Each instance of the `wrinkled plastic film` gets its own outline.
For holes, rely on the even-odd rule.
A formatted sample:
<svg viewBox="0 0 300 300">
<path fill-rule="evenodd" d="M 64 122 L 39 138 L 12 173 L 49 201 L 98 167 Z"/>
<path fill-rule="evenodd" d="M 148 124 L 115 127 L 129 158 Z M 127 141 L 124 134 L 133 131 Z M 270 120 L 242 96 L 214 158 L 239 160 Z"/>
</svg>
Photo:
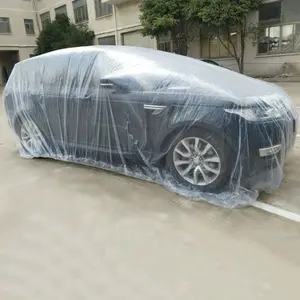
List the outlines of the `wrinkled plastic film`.
<svg viewBox="0 0 300 300">
<path fill-rule="evenodd" d="M 293 147 L 296 135 L 297 115 L 294 106 L 285 92 L 278 86 L 247 77 L 220 67 L 189 58 L 145 48 L 107 46 L 75 48 L 56 51 L 20 62 L 15 67 L 4 90 L 4 101 L 9 123 L 19 139 L 21 146 L 21 155 L 28 158 L 43 157 L 84 164 L 109 170 L 161 184 L 171 191 L 195 200 L 203 200 L 226 207 L 235 207 L 248 205 L 258 197 L 259 191 L 271 191 L 279 187 L 283 177 L 283 167 L 287 152 Z"/>
</svg>

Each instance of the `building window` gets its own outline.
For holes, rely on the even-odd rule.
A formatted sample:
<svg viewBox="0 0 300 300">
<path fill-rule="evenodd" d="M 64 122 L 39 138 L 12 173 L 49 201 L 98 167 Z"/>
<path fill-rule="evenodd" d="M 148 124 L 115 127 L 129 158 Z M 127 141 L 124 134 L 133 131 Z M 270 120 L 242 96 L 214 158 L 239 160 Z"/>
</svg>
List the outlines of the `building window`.
<svg viewBox="0 0 300 300">
<path fill-rule="evenodd" d="M 5 17 L 0 17 L 0 34 L 4 34 L 11 33 L 10 21 L 9 18 Z"/>
<path fill-rule="evenodd" d="M 292 24 L 271 26 L 265 27 L 262 31 L 261 37 L 258 44 L 258 54 L 266 54 L 287 53 L 300 52 L 300 23 L 298 24 Z"/>
<path fill-rule="evenodd" d="M 158 42 L 157 45 L 157 49 L 162 51 L 171 52 L 171 41 L 165 41 L 163 42 Z"/>
<path fill-rule="evenodd" d="M 202 37 L 201 40 L 202 53 L 202 57 L 207 58 L 227 58 L 232 57 L 231 53 L 233 53 L 232 45 L 231 44 L 225 36 L 221 36 L 222 43 L 220 40 L 217 36 L 213 35 L 209 35 L 211 36 Z M 236 37 L 237 33 L 233 31 L 231 34 L 231 40 L 235 47 L 236 47 L 237 43 L 237 39 Z"/>
<path fill-rule="evenodd" d="M 40 15 L 41 25 L 42 23 L 42 28 L 44 29 L 47 23 L 51 22 L 50 12 L 48 12 L 50 11 L 46 12 Z"/>
<path fill-rule="evenodd" d="M 31 19 L 24 19 L 24 23 L 25 29 L 27 35 L 31 35 L 35 34 L 34 25 L 34 21 Z"/>
<path fill-rule="evenodd" d="M 277 22 L 281 20 L 282 2 L 280 1 L 277 1 L 273 2 L 262 4 L 261 8 L 259 10 L 259 22 L 273 22 L 271 21 Z"/>
<path fill-rule="evenodd" d="M 80 23 L 85 22 L 89 20 L 88 13 L 87 4 L 86 0 L 76 0 L 74 1 L 73 2 L 73 6 L 75 19 L 75 23 Z"/>
<path fill-rule="evenodd" d="M 112 5 L 111 4 L 103 3 L 102 4 L 102 0 L 95 0 L 95 4 L 96 18 L 97 18 L 105 16 L 110 15 L 113 13 Z"/>
<path fill-rule="evenodd" d="M 67 9 L 66 5 L 62 5 L 64 6 L 61 6 L 55 9 L 55 15 L 57 16 L 63 14 L 67 16 Z"/>
<path fill-rule="evenodd" d="M 157 49 L 159 50 L 168 52 L 172 52 L 172 42 L 170 34 L 166 34 L 164 35 L 159 37 L 157 41 Z"/>
<path fill-rule="evenodd" d="M 109 36 L 98 38 L 98 44 L 101 45 L 116 45 L 115 36 L 113 35 L 111 36 Z"/>
</svg>

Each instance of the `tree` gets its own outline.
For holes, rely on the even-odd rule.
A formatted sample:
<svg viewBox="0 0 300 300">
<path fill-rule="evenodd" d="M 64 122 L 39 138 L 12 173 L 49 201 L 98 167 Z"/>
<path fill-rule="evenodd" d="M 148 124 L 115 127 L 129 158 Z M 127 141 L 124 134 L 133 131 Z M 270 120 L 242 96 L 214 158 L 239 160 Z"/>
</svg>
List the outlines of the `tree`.
<svg viewBox="0 0 300 300">
<path fill-rule="evenodd" d="M 249 13 L 259 8 L 261 4 L 261 0 L 201 0 L 201 6 L 198 15 L 201 19 L 201 22 L 209 29 L 225 48 L 234 59 L 236 60 L 240 73 L 244 73 L 244 58 L 246 42 L 246 38 L 253 32 L 253 26 L 248 27 L 246 19 Z"/>
<path fill-rule="evenodd" d="M 194 25 L 199 20 L 198 11 L 198 0 L 142 0 L 140 7 L 141 14 L 140 19 L 143 26 L 142 32 L 144 36 L 150 36 L 153 38 L 158 38 L 169 33 L 175 47 L 174 52 L 183 55 L 187 55 L 188 47 L 188 43 L 192 38 L 191 33 Z"/>
<path fill-rule="evenodd" d="M 88 27 L 81 25 L 78 26 L 74 24 L 72 24 L 67 16 L 63 14 L 56 16 L 56 20 L 47 23 L 37 39 L 37 46 L 34 51 L 34 55 L 39 55 L 45 53 L 55 50 L 71 47 L 93 45 L 94 37 L 94 32 L 88 29 Z"/>
</svg>

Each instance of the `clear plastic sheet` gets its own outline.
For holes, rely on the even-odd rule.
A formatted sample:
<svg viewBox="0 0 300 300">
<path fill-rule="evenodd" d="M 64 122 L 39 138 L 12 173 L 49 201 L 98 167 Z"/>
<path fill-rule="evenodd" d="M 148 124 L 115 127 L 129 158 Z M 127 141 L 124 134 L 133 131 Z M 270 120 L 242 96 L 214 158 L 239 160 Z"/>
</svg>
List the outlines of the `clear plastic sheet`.
<svg viewBox="0 0 300 300">
<path fill-rule="evenodd" d="M 286 155 L 295 142 L 297 123 L 297 114 L 287 94 L 278 86 L 247 77 L 223 68 L 190 58 L 144 48 L 99 46 L 74 48 L 56 51 L 20 62 L 15 67 L 4 90 L 4 103 L 10 125 L 20 140 L 22 156 L 29 158 L 44 157 L 90 165 L 161 184 L 170 190 L 195 200 L 204 200 L 226 207 L 236 207 L 248 205 L 258 197 L 259 191 L 271 191 L 279 186 L 283 177 L 282 171 Z"/>
</svg>

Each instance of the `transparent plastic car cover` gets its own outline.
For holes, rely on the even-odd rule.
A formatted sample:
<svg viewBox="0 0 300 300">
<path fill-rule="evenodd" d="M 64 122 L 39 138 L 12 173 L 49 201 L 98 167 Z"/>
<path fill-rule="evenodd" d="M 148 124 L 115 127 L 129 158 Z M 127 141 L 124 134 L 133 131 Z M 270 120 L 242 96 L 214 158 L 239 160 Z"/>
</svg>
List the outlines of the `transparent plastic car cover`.
<svg viewBox="0 0 300 300">
<path fill-rule="evenodd" d="M 297 120 L 295 109 L 285 92 L 277 86 L 247 77 L 223 68 L 190 58 L 145 48 L 104 46 L 100 47 L 85 47 L 60 50 L 19 62 L 15 67 L 5 88 L 4 101 L 9 124 L 20 140 L 22 156 L 30 158 L 43 157 L 85 164 L 109 170 L 161 184 L 170 190 L 195 200 L 204 200 L 226 207 L 235 207 L 249 204 L 258 197 L 259 191 L 271 191 L 279 186 L 283 177 L 282 169 L 287 152 L 293 146 L 296 134 Z"/>
</svg>

